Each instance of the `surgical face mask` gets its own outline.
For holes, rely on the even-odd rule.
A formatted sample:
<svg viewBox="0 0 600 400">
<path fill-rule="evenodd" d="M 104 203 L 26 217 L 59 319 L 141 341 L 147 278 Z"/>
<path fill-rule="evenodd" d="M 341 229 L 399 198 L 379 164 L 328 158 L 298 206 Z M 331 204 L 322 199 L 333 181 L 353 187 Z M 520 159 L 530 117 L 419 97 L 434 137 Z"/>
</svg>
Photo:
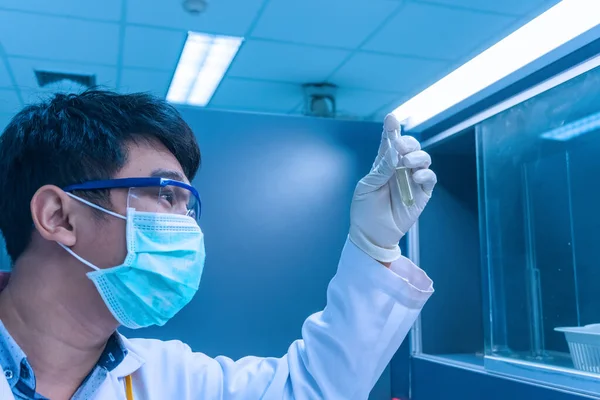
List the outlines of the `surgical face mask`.
<svg viewBox="0 0 600 400">
<path fill-rule="evenodd" d="M 106 305 L 118 322 L 127 327 L 133 329 L 156 325 L 162 326 L 186 305 L 190 302 L 198 289 L 205 261 L 205 253 L 203 233 L 195 220 L 191 217 L 183 215 L 137 211 L 133 208 L 127 208 L 127 218 L 68 193 L 72 198 L 115 217 L 126 220 L 126 233 L 127 255 L 122 265 L 102 270 L 75 253 L 69 248 L 61 244 L 63 248 L 80 261 L 94 270 L 86 275 L 95 285 Z"/>
</svg>

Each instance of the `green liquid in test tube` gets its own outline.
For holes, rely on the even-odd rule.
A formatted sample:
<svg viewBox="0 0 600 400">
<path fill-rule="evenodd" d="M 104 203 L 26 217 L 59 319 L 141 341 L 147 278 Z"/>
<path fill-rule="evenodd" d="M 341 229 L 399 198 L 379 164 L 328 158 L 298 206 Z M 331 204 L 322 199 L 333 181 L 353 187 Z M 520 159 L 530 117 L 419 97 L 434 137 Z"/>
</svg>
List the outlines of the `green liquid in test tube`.
<svg viewBox="0 0 600 400">
<path fill-rule="evenodd" d="M 410 207 L 414 205 L 415 201 L 409 179 L 410 179 L 410 169 L 406 167 L 397 167 L 395 174 L 398 185 L 401 200 L 406 207 Z M 398 130 L 394 130 L 394 138 L 401 137 L 401 128 Z M 388 143 L 390 147 L 392 147 L 392 143 L 388 132 Z"/>
</svg>

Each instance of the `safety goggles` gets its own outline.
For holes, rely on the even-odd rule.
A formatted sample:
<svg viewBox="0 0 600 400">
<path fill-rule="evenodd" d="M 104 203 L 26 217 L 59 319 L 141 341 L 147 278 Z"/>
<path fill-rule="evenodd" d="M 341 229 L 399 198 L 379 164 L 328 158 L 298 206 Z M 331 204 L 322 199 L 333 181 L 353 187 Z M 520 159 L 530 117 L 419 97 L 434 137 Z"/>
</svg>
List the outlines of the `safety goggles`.
<svg viewBox="0 0 600 400">
<path fill-rule="evenodd" d="M 66 192 L 108 189 L 128 189 L 127 208 L 133 208 L 138 211 L 177 214 L 191 216 L 198 222 L 201 214 L 201 203 L 199 195 L 196 189 L 190 185 L 180 181 L 156 177 L 142 177 L 140 178 L 127 178 L 106 180 L 90 181 L 78 184 L 68 186 L 62 189 Z"/>
</svg>

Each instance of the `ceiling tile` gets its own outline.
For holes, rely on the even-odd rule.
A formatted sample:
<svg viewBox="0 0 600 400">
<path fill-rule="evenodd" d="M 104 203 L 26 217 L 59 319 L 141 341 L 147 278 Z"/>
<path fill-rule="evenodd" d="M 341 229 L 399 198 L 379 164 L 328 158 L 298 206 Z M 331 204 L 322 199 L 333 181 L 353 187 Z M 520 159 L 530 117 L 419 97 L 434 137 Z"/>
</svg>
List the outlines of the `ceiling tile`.
<svg viewBox="0 0 600 400">
<path fill-rule="evenodd" d="M 0 89 L 0 113 L 13 114 L 19 111 L 23 107 L 20 101 L 16 91 L 12 90 L 4 89 Z"/>
<path fill-rule="evenodd" d="M 400 97 L 396 100 L 398 101 L 393 101 L 383 106 L 371 115 L 371 119 L 378 122 L 383 121 L 385 117 L 395 109 L 405 102 L 409 97 L 404 98 Z"/>
<path fill-rule="evenodd" d="M 401 4 L 397 1 L 377 0 L 369 0 L 368 5 L 363 1 L 353 0 L 307 0 L 301 1 L 279 0 L 271 0 L 264 11 L 252 33 L 252 37 L 258 37 L 276 40 L 317 45 L 340 47 L 354 49 L 360 44 Z"/>
<path fill-rule="evenodd" d="M 111 67 L 72 63 L 30 59 L 22 58 L 9 58 L 9 62 L 17 85 L 20 88 L 31 90 L 39 90 L 34 71 L 38 70 L 54 72 L 59 72 L 90 75 L 96 75 L 96 84 L 109 89 L 114 87 L 116 79 L 116 68 Z"/>
<path fill-rule="evenodd" d="M 561 0 L 503 0 L 499 1 L 465 0 L 427 0 L 427 2 L 451 6 L 456 6 L 476 10 L 494 12 L 520 16 L 525 15 L 535 10 L 544 8 L 546 9 L 559 2 Z"/>
<path fill-rule="evenodd" d="M 66 84 L 59 87 L 54 87 L 50 89 L 44 88 L 21 88 L 20 91 L 21 97 L 25 105 L 37 104 L 41 102 L 45 102 L 50 100 L 58 93 L 80 93 L 81 89 L 75 85 L 71 88 Z"/>
<path fill-rule="evenodd" d="M 540 2 L 532 8 L 527 12 L 527 16 L 530 18 L 534 18 L 540 15 L 549 9 L 558 4 L 558 3 L 563 0 L 545 0 L 541 2 Z"/>
<path fill-rule="evenodd" d="M 371 115 L 386 105 L 395 100 L 399 101 L 406 96 L 403 95 L 385 92 L 378 92 L 365 90 L 340 88 L 337 92 L 336 97 L 336 108 L 339 115 L 366 117 Z"/>
<path fill-rule="evenodd" d="M 386 55 L 360 52 L 356 54 L 333 75 L 331 82 L 341 87 L 366 89 L 398 93 L 412 94 L 434 82 L 448 72 L 448 64 L 444 62 L 415 59 Z"/>
<path fill-rule="evenodd" d="M 299 101 L 293 109 L 288 112 L 288 114 L 295 115 L 299 115 L 303 113 L 304 103 L 304 101 Z"/>
<path fill-rule="evenodd" d="M 249 80 L 237 78 L 227 78 L 223 80 L 209 104 L 210 108 L 236 109 L 240 110 L 270 112 L 287 112 L 297 105 L 302 99 L 302 90 L 300 86 L 291 84 Z"/>
<path fill-rule="evenodd" d="M 23 105 L 25 106 L 33 104 L 38 103 L 43 100 L 52 95 L 52 93 L 48 91 L 41 89 L 35 89 L 25 88 L 20 90 L 21 97 L 23 101 Z"/>
<path fill-rule="evenodd" d="M 384 121 L 385 117 L 396 107 L 389 106 L 387 106 L 382 109 L 378 111 L 374 114 L 370 116 L 369 120 L 376 122 Z"/>
<path fill-rule="evenodd" d="M 344 60 L 351 52 L 344 50 L 317 48 L 303 45 L 287 44 L 257 40 L 249 40 L 243 44 L 240 50 L 228 72 L 228 76 L 299 83 L 320 82 L 326 79 Z"/>
<path fill-rule="evenodd" d="M 175 31 L 158 28 L 132 27 L 130 25 L 126 30 L 124 42 L 123 65 L 129 67 L 133 67 L 150 68 L 174 71 L 178 61 L 186 39 L 186 32 L 182 31 Z"/>
<path fill-rule="evenodd" d="M 165 99 L 172 76 L 172 72 L 162 71 L 155 71 L 140 69 L 124 68 L 121 73 L 121 78 L 119 91 L 124 93 L 141 92 L 148 92 Z"/>
<path fill-rule="evenodd" d="M 13 85 L 12 81 L 10 77 L 6 68 L 5 64 L 1 58 L 0 61 L 0 87 L 12 87 Z"/>
<path fill-rule="evenodd" d="M 0 35 L 6 53 L 12 55 L 59 60 L 104 64 L 117 64 L 119 26 L 115 23 L 93 22 L 73 19 L 12 12 L 0 11 Z"/>
<path fill-rule="evenodd" d="M 122 0 L 83 1 L 79 0 L 55 0 L 51 1 L 45 0 L 2 0 L 1 7 L 5 9 L 9 9 L 40 13 L 44 13 L 74 17 L 114 21 L 120 20 Z"/>
<path fill-rule="evenodd" d="M 514 17 L 497 15 L 425 4 L 407 3 L 405 7 L 372 38 L 361 49 L 395 54 L 452 60 L 460 59 L 466 55 L 471 53 L 473 49 L 486 42 L 494 35 L 497 41 L 504 36 L 507 28 L 518 20 Z"/>
<path fill-rule="evenodd" d="M 23 100 L 24 105 L 29 105 L 38 103 L 49 100 L 51 98 L 55 95 L 54 91 L 41 88 L 22 88 L 20 91 L 21 97 Z"/>
<path fill-rule="evenodd" d="M 127 21 L 132 23 L 159 26 L 185 30 L 191 30 L 209 33 L 216 33 L 228 35 L 242 36 L 246 34 L 264 0 L 228 0 L 210 1 L 204 14 L 194 16 L 184 11 L 181 5 L 181 1 L 165 0 L 154 0 L 150 7 L 147 0 L 128 0 L 127 15 Z"/>
</svg>

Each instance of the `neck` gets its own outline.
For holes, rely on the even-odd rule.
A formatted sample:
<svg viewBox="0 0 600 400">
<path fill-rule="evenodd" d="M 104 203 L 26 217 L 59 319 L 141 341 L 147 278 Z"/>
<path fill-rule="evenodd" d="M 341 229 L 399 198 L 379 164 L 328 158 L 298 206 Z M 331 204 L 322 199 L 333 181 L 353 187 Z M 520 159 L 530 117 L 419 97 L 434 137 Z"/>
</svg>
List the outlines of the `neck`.
<svg viewBox="0 0 600 400">
<path fill-rule="evenodd" d="M 61 284 L 56 285 L 57 277 L 47 276 L 58 270 L 46 264 L 41 268 L 39 263 L 36 271 L 47 269 L 46 273 L 28 274 L 26 265 L 18 265 L 6 288 L 0 294 L 0 319 L 11 335 L 24 352 L 35 373 L 38 392 L 52 398 L 68 398 L 79 386 L 96 364 L 110 336 L 116 329 L 116 323 L 102 315 L 93 312 L 96 299 L 89 299 L 90 288 L 97 295 L 92 284 L 85 276 L 81 282 L 65 281 Z M 79 284 L 92 286 L 75 287 Z M 89 298 L 81 298 L 85 294 Z M 46 279 L 52 279 L 52 284 Z"/>
</svg>

